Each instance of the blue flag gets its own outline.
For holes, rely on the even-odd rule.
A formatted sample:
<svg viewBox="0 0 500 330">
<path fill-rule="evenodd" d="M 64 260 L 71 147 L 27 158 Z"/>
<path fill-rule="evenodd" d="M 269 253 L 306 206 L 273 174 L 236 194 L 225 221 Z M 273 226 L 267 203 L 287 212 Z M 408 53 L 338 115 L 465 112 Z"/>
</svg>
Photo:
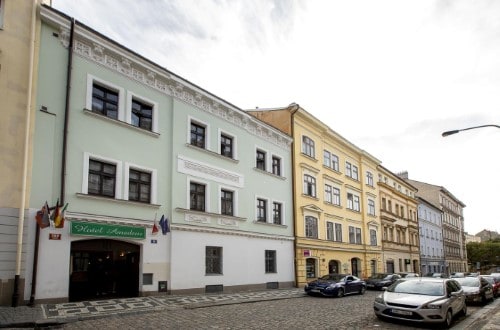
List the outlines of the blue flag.
<svg viewBox="0 0 500 330">
<path fill-rule="evenodd" d="M 170 228 L 168 218 L 165 218 L 163 214 L 159 222 L 159 224 L 162 230 L 162 234 L 165 235 L 169 232 L 170 232 Z"/>
</svg>

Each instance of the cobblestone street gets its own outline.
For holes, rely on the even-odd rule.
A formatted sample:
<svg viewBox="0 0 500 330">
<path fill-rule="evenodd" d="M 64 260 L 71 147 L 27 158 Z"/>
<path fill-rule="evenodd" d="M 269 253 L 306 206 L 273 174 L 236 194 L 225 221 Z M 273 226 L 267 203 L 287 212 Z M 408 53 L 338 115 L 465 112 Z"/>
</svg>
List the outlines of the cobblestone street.
<svg viewBox="0 0 500 330">
<path fill-rule="evenodd" d="M 181 307 L 148 313 L 116 315 L 108 317 L 65 324 L 59 328 L 71 329 L 213 329 L 341 329 L 424 329 L 429 327 L 411 325 L 400 323 L 389 323 L 378 320 L 375 316 L 372 309 L 374 299 L 378 292 L 369 291 L 363 296 L 355 295 L 342 298 L 327 298 L 303 296 L 295 298 L 205 307 Z M 478 308 L 470 307 L 469 314 L 474 313 Z M 454 324 L 461 323 L 458 319 Z"/>
</svg>

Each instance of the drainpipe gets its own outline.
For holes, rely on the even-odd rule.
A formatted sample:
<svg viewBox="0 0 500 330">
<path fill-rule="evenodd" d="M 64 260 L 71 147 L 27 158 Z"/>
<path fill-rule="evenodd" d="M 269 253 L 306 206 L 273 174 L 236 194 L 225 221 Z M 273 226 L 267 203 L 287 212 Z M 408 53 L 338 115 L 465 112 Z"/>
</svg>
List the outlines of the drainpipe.
<svg viewBox="0 0 500 330">
<path fill-rule="evenodd" d="M 59 199 L 62 205 L 64 205 L 65 187 L 66 160 L 67 142 L 67 133 L 69 112 L 70 96 L 70 86 L 72 69 L 74 29 L 75 22 L 74 18 L 71 18 L 70 37 L 68 48 L 68 62 L 67 71 L 66 92 L 66 96 L 64 116 L 63 141 L 62 156 L 61 181 L 61 190 Z M 34 306 L 36 291 L 37 270 L 37 266 L 39 246 L 39 240 L 40 230 L 38 224 L 36 228 L 35 249 L 33 267 L 33 274 L 31 292 L 29 306 Z"/>
<path fill-rule="evenodd" d="M 295 263 L 294 267 L 295 273 L 295 284 L 298 288 L 298 272 L 297 261 L 299 257 L 297 249 L 297 240 L 296 231 L 297 215 L 296 204 L 297 206 L 296 195 L 296 189 L 295 160 L 294 125 L 294 117 L 295 113 L 299 110 L 300 106 L 294 102 L 293 106 L 294 108 L 290 110 L 291 116 L 291 123 L 290 121 L 291 126 L 292 146 L 292 180 L 293 202 L 293 214 L 294 224 L 293 229 L 294 243 Z"/>
<path fill-rule="evenodd" d="M 22 257 L 22 251 L 25 211 L 26 203 L 27 183 L 30 135 L 30 129 L 33 85 L 34 65 L 36 18 L 36 13 L 38 5 L 37 1 L 33 3 L 31 18 L 31 26 L 30 47 L 29 64 L 28 91 L 25 126 L 24 144 L 23 167 L 21 190 L 21 201 L 19 209 L 17 240 L 16 267 L 15 271 L 14 284 L 12 299 L 12 307 L 17 307 L 19 304 L 19 283 L 21 271 Z"/>
</svg>

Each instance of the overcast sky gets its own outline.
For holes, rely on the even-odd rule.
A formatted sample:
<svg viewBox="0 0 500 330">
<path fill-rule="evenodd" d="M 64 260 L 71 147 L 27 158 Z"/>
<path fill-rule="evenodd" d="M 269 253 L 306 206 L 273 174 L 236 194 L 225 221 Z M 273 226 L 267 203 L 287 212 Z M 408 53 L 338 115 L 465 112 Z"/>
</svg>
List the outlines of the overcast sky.
<svg viewBox="0 0 500 330">
<path fill-rule="evenodd" d="M 464 203 L 465 230 L 474 235 L 483 229 L 500 231 L 500 213 L 496 207 L 500 202 L 500 129 L 492 127 L 469 130 L 444 138 L 440 136 L 443 131 L 487 124 L 500 125 L 500 0 L 417 0 L 409 1 L 303 0 L 197 0 L 52 0 L 53 7 L 73 17 L 123 45 L 242 109 L 283 107 L 295 102 L 354 144 L 377 158 L 392 172 L 408 171 L 410 179 L 443 186 Z"/>
</svg>

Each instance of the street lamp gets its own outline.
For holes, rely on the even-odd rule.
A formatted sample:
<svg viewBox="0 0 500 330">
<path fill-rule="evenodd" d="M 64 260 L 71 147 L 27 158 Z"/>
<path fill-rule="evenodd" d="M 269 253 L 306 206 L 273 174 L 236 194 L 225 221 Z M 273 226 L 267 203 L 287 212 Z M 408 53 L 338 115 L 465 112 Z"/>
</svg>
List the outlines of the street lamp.
<svg viewBox="0 0 500 330">
<path fill-rule="evenodd" d="M 488 124 L 490 125 L 484 125 L 472 127 L 461 129 L 447 131 L 442 133 L 443 138 L 444 137 L 454 134 L 458 133 L 461 131 L 469 130 L 478 128 L 489 127 L 493 127 L 500 128 L 500 126 L 498 125 Z"/>
</svg>

